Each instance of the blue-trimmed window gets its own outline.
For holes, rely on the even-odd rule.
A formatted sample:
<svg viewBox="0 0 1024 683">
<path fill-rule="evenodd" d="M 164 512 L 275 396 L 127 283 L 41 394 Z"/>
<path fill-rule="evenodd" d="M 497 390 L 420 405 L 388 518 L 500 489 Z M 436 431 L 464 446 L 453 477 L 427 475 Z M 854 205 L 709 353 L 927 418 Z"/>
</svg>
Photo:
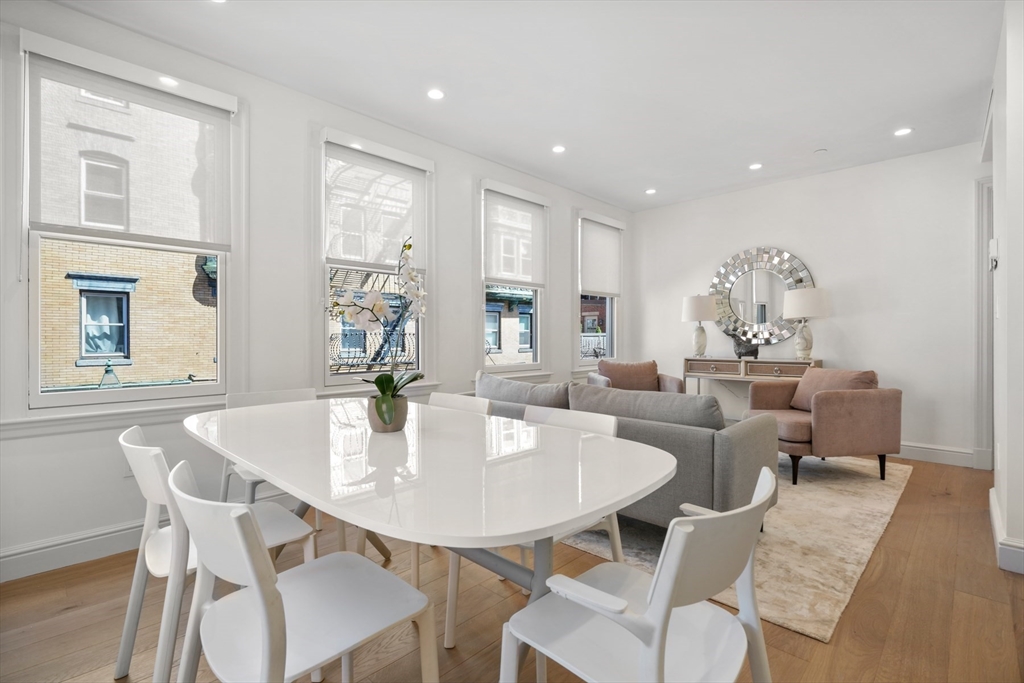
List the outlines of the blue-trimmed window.
<svg viewBox="0 0 1024 683">
<path fill-rule="evenodd" d="M 533 351 L 534 345 L 533 304 L 527 305 L 521 303 L 518 307 L 519 321 L 519 350 L 523 352 Z"/>
<path fill-rule="evenodd" d="M 72 281 L 73 287 L 80 291 L 80 334 L 79 359 L 75 366 L 105 365 L 108 361 L 116 365 L 130 365 L 129 295 L 134 292 L 138 277 L 101 275 L 87 273 L 71 272 L 65 276 Z"/>
</svg>

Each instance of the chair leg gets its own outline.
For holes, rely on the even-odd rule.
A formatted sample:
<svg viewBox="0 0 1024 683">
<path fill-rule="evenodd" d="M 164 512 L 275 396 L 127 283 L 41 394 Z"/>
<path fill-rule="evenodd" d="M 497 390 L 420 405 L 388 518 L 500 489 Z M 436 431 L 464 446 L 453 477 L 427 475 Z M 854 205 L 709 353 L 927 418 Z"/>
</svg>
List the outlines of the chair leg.
<svg viewBox="0 0 1024 683">
<path fill-rule="evenodd" d="M 385 561 L 389 560 L 391 557 L 391 551 L 379 536 L 375 532 L 367 531 L 366 534 L 366 538 L 381 555 Z M 362 554 L 365 554 L 365 542 L 364 544 Z"/>
<path fill-rule="evenodd" d="M 128 675 L 145 594 L 149 573 L 145 560 L 145 547 L 141 546 L 139 552 L 130 592 L 128 607 L 123 628 L 122 637 L 116 662 L 114 678 L 119 679 Z"/>
<path fill-rule="evenodd" d="M 365 557 L 366 553 L 366 549 L 367 531 L 361 527 L 357 528 L 356 553 Z"/>
<path fill-rule="evenodd" d="M 536 673 L 536 679 L 537 683 L 547 683 L 547 657 L 539 651 L 535 651 Z"/>
<path fill-rule="evenodd" d="M 800 460 L 802 456 L 790 455 L 792 466 L 792 485 L 797 485 L 798 475 L 798 469 Z"/>
<path fill-rule="evenodd" d="M 227 500 L 229 488 L 231 471 L 231 463 L 224 457 L 223 462 L 219 500 L 221 502 L 226 502 Z"/>
<path fill-rule="evenodd" d="M 318 558 L 318 552 L 316 539 L 318 534 L 314 532 L 305 538 L 302 543 L 303 553 L 303 560 L 305 564 L 313 561 Z"/>
<path fill-rule="evenodd" d="M 347 552 L 347 525 L 343 520 L 335 518 L 336 532 L 338 540 L 338 548 L 340 552 Z"/>
<path fill-rule="evenodd" d="M 520 546 L 519 550 L 520 554 L 520 564 L 524 566 L 524 567 L 528 567 L 528 552 L 526 548 Z M 530 595 L 530 589 L 523 587 L 520 592 L 524 595 Z"/>
<path fill-rule="evenodd" d="M 256 489 L 259 483 L 260 482 L 254 481 L 246 481 L 245 503 L 252 505 L 255 501 L 256 493 Z"/>
<path fill-rule="evenodd" d="M 200 630 L 200 625 L 207 608 L 212 599 L 215 581 L 214 575 L 200 563 L 197 569 L 195 582 L 193 586 L 193 598 L 189 613 L 178 670 L 178 683 L 193 683 L 196 679 L 201 651 Z"/>
<path fill-rule="evenodd" d="M 342 655 L 341 666 L 341 679 L 342 683 L 353 683 L 354 678 L 352 656 L 351 651 Z"/>
<path fill-rule="evenodd" d="M 620 563 L 624 563 L 624 553 L 622 547 L 620 532 L 616 513 L 611 513 L 606 519 L 608 524 L 609 542 L 610 542 L 612 558 L 614 562 Z"/>
<path fill-rule="evenodd" d="M 455 636 L 457 612 L 457 606 L 459 591 L 459 579 L 461 558 L 456 552 L 450 552 L 448 576 L 448 591 L 447 595 L 444 646 L 447 650 L 455 647 Z"/>
<path fill-rule="evenodd" d="M 153 683 L 169 683 L 176 640 L 186 580 L 189 545 L 189 535 L 185 529 L 172 526 L 172 546 L 169 573 L 167 580 L 153 676 Z"/>
<path fill-rule="evenodd" d="M 318 531 L 322 531 L 323 525 L 322 514 L 321 510 L 317 509 L 315 511 L 315 529 Z"/>
<path fill-rule="evenodd" d="M 880 470 L 880 479 L 884 481 L 885 480 L 885 476 L 886 454 L 880 454 L 878 455 Z"/>
<path fill-rule="evenodd" d="M 314 670 L 310 673 L 311 683 L 322 683 L 324 679 L 322 669 L 319 668 Z"/>
<path fill-rule="evenodd" d="M 423 683 L 439 683 L 439 672 L 438 657 L 436 645 L 436 630 L 433 604 L 429 603 L 426 609 L 413 619 L 414 624 L 418 633 L 418 639 L 420 651 L 421 677 Z"/>
<path fill-rule="evenodd" d="M 416 543 L 410 543 L 410 583 L 414 588 L 419 589 L 420 585 L 420 558 L 419 556 L 420 544 Z"/>
<path fill-rule="evenodd" d="M 502 645 L 501 654 L 499 679 L 500 683 L 517 683 L 519 666 L 519 641 L 511 632 L 509 624 L 506 622 L 503 626 Z"/>
</svg>

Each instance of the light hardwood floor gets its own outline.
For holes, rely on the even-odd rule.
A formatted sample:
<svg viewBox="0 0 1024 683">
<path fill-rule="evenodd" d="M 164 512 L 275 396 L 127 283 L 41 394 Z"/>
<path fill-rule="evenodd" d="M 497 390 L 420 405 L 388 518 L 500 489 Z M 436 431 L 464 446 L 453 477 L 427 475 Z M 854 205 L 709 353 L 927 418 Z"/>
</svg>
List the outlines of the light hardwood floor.
<svg viewBox="0 0 1024 683">
<path fill-rule="evenodd" d="M 772 675 L 776 681 L 1020 681 L 1024 663 L 1024 577 L 997 569 L 988 517 L 988 490 L 992 485 L 992 473 L 902 460 L 916 469 L 829 645 L 765 622 Z M 51 681 L 111 681 L 134 563 L 134 553 L 125 553 L 0 585 L 0 681 L 33 683 Z M 446 681 L 497 681 L 501 624 L 527 601 L 518 588 L 463 560 L 457 649 L 442 649 L 448 552 L 443 549 L 423 547 L 420 582 L 436 606 L 441 677 Z M 359 650 L 355 657 L 356 681 L 419 681 L 415 634 L 410 627 L 397 629 Z M 164 582 L 150 579 L 129 681 L 151 680 Z M 556 571 L 573 577 L 603 560 L 560 544 L 554 556 Z M 404 577 L 409 573 L 408 543 L 388 542 L 395 554 L 386 568 Z M 302 560 L 298 547 L 284 551 L 278 565 L 282 570 Z M 333 524 L 329 521 L 320 543 L 327 549 L 337 548 Z M 553 663 L 548 676 L 554 682 L 577 679 Z M 337 662 L 325 670 L 327 681 L 341 680 Z M 534 681 L 531 655 L 521 679 Z M 204 661 L 198 680 L 215 681 Z M 381 561 L 372 548 L 369 557 Z"/>
</svg>

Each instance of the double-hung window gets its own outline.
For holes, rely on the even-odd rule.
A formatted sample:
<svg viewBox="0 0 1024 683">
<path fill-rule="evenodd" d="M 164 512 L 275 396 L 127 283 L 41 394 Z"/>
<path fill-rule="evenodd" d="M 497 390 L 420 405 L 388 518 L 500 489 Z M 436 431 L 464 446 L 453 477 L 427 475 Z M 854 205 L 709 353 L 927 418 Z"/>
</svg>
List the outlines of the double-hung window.
<svg viewBox="0 0 1024 683">
<path fill-rule="evenodd" d="M 484 338 L 484 367 L 517 366 L 504 369 L 520 369 L 524 366 L 535 366 L 540 364 L 538 317 L 546 276 L 547 226 L 547 207 L 549 203 L 545 198 L 491 181 L 483 181 L 483 188 Z"/>
<path fill-rule="evenodd" d="M 28 165 L 27 192 L 31 294 L 30 408 L 224 393 L 224 286 L 232 228 L 233 97 L 180 81 L 172 90 L 160 85 L 159 74 L 23 31 L 21 45 L 27 56 Z"/>
<path fill-rule="evenodd" d="M 579 360 L 581 364 L 596 363 L 600 358 L 615 358 L 615 321 L 617 301 L 621 294 L 622 268 L 622 233 L 625 224 L 581 210 L 578 229 L 579 317 Z"/>
<path fill-rule="evenodd" d="M 358 303 L 371 291 L 381 291 L 385 303 L 395 314 L 401 309 L 402 299 L 396 273 L 404 241 L 412 238 L 414 260 L 421 275 L 427 262 L 427 221 L 429 213 L 429 179 L 433 170 L 433 162 L 365 141 L 353 145 L 352 138 L 344 133 L 328 130 L 323 135 L 323 251 L 328 307 L 350 294 Z M 396 362 L 400 370 L 423 369 L 421 323 L 414 318 L 401 327 L 399 318 L 389 322 L 389 329 L 360 330 L 342 317 L 328 314 L 324 331 L 326 356 L 324 382 L 326 386 L 357 382 L 359 373 L 376 372 Z"/>
</svg>

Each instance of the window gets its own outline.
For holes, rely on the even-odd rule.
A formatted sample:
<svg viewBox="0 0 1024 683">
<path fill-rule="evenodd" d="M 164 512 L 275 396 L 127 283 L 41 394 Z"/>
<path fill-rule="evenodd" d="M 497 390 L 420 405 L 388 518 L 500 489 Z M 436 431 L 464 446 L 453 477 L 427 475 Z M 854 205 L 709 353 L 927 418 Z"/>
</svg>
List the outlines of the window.
<svg viewBox="0 0 1024 683">
<path fill-rule="evenodd" d="M 526 366 L 540 363 L 537 310 L 546 275 L 547 199 L 485 180 L 483 195 L 484 300 L 485 306 L 484 330 L 485 367 L 515 365 Z"/>
<path fill-rule="evenodd" d="M 222 339 L 223 313 L 217 284 L 229 276 L 226 261 L 231 235 L 232 111 L 164 92 L 36 53 L 23 36 L 28 54 L 27 98 L 30 279 L 33 283 L 30 408 L 224 393 Z M 96 54 L 79 49 L 63 52 L 86 64 L 111 64 Z M 49 40 L 40 49 L 60 53 L 61 45 Z M 228 103 L 234 99 L 204 90 L 212 98 Z M 140 68 L 125 71 L 128 78 L 140 77 Z M 178 88 L 184 93 L 194 86 L 182 82 Z"/>
<path fill-rule="evenodd" d="M 585 212 L 581 212 L 579 228 L 579 267 L 580 305 L 579 360 L 595 362 L 602 358 L 615 358 L 615 329 L 614 320 L 616 303 L 621 291 L 621 250 L 622 230 L 618 222 L 601 217 L 584 217 Z"/>
<path fill-rule="evenodd" d="M 84 225 L 111 228 L 124 228 L 128 225 L 127 178 L 127 166 L 122 162 L 111 159 L 106 161 L 83 156 L 81 160 L 81 223 Z"/>
<path fill-rule="evenodd" d="M 412 237 L 414 258 L 422 276 L 426 257 L 427 192 L 430 163 L 368 142 L 362 152 L 340 142 L 345 134 L 325 130 L 324 148 L 323 264 L 325 268 L 329 301 L 334 302 L 349 294 L 358 302 L 370 291 L 380 291 L 394 313 L 400 311 L 402 299 L 395 271 L 404 241 Z M 422 369 L 421 323 L 414 319 L 399 330 L 397 320 L 386 330 L 360 331 L 342 318 L 327 316 L 325 386 L 355 382 L 358 374 L 380 371 L 394 360 L 402 370 Z"/>
</svg>

